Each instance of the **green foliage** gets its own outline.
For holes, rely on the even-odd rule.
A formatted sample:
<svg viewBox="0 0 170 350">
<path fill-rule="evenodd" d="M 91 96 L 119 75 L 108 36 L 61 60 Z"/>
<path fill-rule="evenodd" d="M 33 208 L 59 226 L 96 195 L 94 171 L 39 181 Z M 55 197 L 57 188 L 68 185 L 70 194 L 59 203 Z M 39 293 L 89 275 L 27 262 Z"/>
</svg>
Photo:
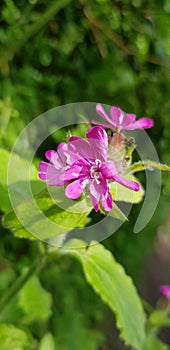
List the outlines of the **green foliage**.
<svg viewBox="0 0 170 350">
<path fill-rule="evenodd" d="M 41 341 L 40 342 L 38 350 L 54 350 L 56 349 L 55 344 L 54 338 L 52 334 L 50 333 L 46 333 L 43 337 Z"/>
<path fill-rule="evenodd" d="M 114 202 L 112 210 L 108 213 L 106 213 L 105 211 L 105 215 L 108 215 L 112 217 L 121 220 L 119 221 L 124 221 L 128 220 L 127 218 L 115 203 Z M 101 212 L 104 212 L 104 211 L 101 210 Z"/>
<path fill-rule="evenodd" d="M 151 334 L 148 335 L 150 336 L 148 336 L 144 345 L 142 348 L 142 350 L 168 350 L 169 346 L 162 342 L 157 339 L 156 340 L 155 333 Z"/>
<path fill-rule="evenodd" d="M 149 319 L 150 323 L 153 327 L 158 329 L 162 327 L 163 326 L 168 326 L 166 327 L 170 326 L 170 317 L 168 317 L 168 313 L 166 309 L 164 310 L 155 310 L 150 314 L 150 318 Z"/>
<path fill-rule="evenodd" d="M 140 190 L 136 192 L 129 189 L 117 183 L 114 182 L 110 184 L 110 190 L 114 200 L 119 201 L 121 201 L 131 203 L 139 203 L 143 199 L 144 191 L 144 190 L 141 184 L 140 186 Z M 129 180 L 139 182 L 137 178 L 135 176 L 131 175 L 128 175 L 124 177 Z"/>
<path fill-rule="evenodd" d="M 1 296 L 6 295 L 19 275 L 39 254 L 40 247 L 31 234 L 16 218 L 15 214 L 10 212 L 11 206 L 8 196 L 7 181 L 7 169 L 10 153 L 17 137 L 26 125 L 41 113 L 56 106 L 79 101 L 94 101 L 119 106 L 127 112 L 154 119 L 155 125 L 149 133 L 156 147 L 162 163 L 170 164 L 169 140 L 170 136 L 170 120 L 169 116 L 170 104 L 170 88 L 169 59 L 170 51 L 169 30 L 170 10 L 169 1 L 121 0 L 123 1 L 89 0 L 74 1 L 64 0 L 57 1 L 33 0 L 6 0 L 1 3 L 0 18 L 1 22 L 0 33 L 1 54 L 0 59 L 1 86 L 0 97 L 0 211 L 6 214 L 0 229 L 2 261 L 0 260 L 1 281 L 0 290 Z M 1 313 L 0 323 L 0 349 L 5 350 L 23 350 L 27 349 L 52 350 L 56 348 L 69 350 L 109 348 L 121 349 L 115 335 L 113 341 L 107 335 L 105 324 L 112 324 L 112 318 L 99 299 L 87 286 L 78 265 L 66 256 L 56 263 L 55 254 L 51 253 L 49 259 L 52 263 L 45 267 L 40 277 L 36 274 L 36 279 L 40 290 L 54 302 L 53 312 L 39 323 L 35 318 L 32 322 L 33 292 L 29 289 L 26 294 L 28 302 L 23 308 L 19 306 L 20 292 Z M 137 217 L 145 186 L 138 192 L 134 193 L 117 185 L 118 192 L 113 184 L 112 192 L 117 202 L 127 200 L 132 203 L 139 203 L 132 211 L 128 223 L 116 205 L 111 215 L 126 221 L 120 231 L 107 239 L 104 243 L 137 283 L 141 283 L 141 277 L 146 255 L 154 244 L 158 226 L 167 220 L 165 213 L 170 197 L 169 174 L 163 174 L 163 194 L 156 212 L 148 226 L 138 235 L 133 234 L 133 227 Z M 44 190 L 39 197 L 38 192 L 45 187 L 37 178 L 37 160 L 36 158 L 31 166 L 30 185 L 37 204 L 47 218 L 62 226 L 63 231 L 75 226 L 80 227 L 88 223 L 86 213 L 72 214 L 61 211 Z M 28 165 L 27 161 L 16 154 L 14 158 L 14 180 L 12 184 L 18 204 L 22 202 L 16 210 L 25 223 L 32 219 L 40 237 L 41 231 L 45 231 L 44 220 L 36 219 L 30 198 L 24 183 Z M 81 259 L 90 283 L 97 284 L 96 290 L 110 306 L 115 312 L 115 307 L 110 300 L 110 296 L 93 273 L 90 263 L 85 260 L 85 255 L 92 254 L 92 261 L 100 258 L 94 258 L 91 248 Z M 168 347 L 156 338 L 156 334 L 151 332 L 147 336 L 142 350 L 168 349 Z M 160 310 L 156 310 L 149 318 L 150 325 L 158 328 L 169 325 L 169 319 L 164 317 Z M 48 143 L 49 148 L 62 141 L 65 134 L 59 132 L 50 136 Z M 113 264 L 115 269 L 119 266 L 107 252 L 99 268 L 106 267 L 108 260 Z M 84 137 L 85 129 L 84 125 L 74 126 L 71 133 Z M 115 270 L 104 271 L 111 291 L 114 286 L 112 279 Z M 47 148 L 45 143 L 37 150 L 37 158 L 43 157 Z M 167 166 L 150 164 L 145 163 L 145 167 L 157 167 L 168 171 Z M 143 170 L 138 162 L 131 171 Z M 17 237 L 25 237 L 33 240 L 18 240 Z M 47 232 L 48 238 L 54 234 L 52 230 Z M 25 142 L 29 149 L 29 139 L 25 138 Z M 133 336 L 131 341 L 136 344 L 137 340 Z M 77 204 L 80 210 L 83 201 Z M 144 181 L 141 175 L 140 180 L 143 185 Z M 33 342 L 28 334 L 32 333 Z M 8 230 L 14 232 L 15 238 Z M 124 333 L 129 340 L 129 334 Z M 95 220 L 92 213 L 91 220 Z"/>
<path fill-rule="evenodd" d="M 102 344 L 104 340 L 104 336 L 100 332 L 85 325 L 85 321 L 84 318 L 80 312 L 75 311 L 70 309 L 68 304 L 68 310 L 65 310 L 65 313 L 61 317 L 56 324 L 58 330 L 56 340 L 57 347 L 62 350 L 66 348 L 69 350 L 77 350 L 82 347 L 86 350 L 97 349 Z M 79 335 L 77 338 L 77 334 Z"/>
<path fill-rule="evenodd" d="M 73 254 L 79 258 L 82 264 L 84 272 L 88 282 L 91 284 L 94 289 L 109 306 L 115 314 L 117 326 L 120 331 L 120 335 L 127 345 L 131 345 L 135 349 L 141 349 L 145 336 L 145 317 L 141 302 L 131 279 L 125 272 L 121 265 L 116 262 L 110 251 L 106 250 L 103 245 L 93 241 L 87 250 L 81 249 L 82 242 L 77 241 L 77 250 L 73 250 Z M 76 248 L 76 241 L 73 241 L 70 245 Z"/>
<path fill-rule="evenodd" d="M 52 313 L 51 307 L 52 305 L 52 301 L 51 294 L 46 291 L 41 285 L 37 276 L 33 276 L 24 286 L 21 290 L 19 294 L 19 305 L 26 316 L 26 318 L 25 322 L 30 323 L 37 321 L 38 322 L 46 321 L 51 315 Z"/>
<path fill-rule="evenodd" d="M 16 215 L 13 211 L 4 216 L 3 222 L 6 227 L 11 229 L 17 237 L 26 238 L 30 238 L 30 232 L 37 233 L 37 237 L 43 240 L 67 232 L 71 231 L 74 227 L 83 227 L 89 222 L 88 215 L 92 209 L 92 207 L 88 205 L 85 199 L 81 200 L 77 202 L 67 200 L 65 196 L 62 188 L 58 188 L 54 187 L 49 195 L 48 190 L 44 190 L 37 195 L 32 198 L 25 201 L 15 209 Z M 38 212 L 34 204 L 34 199 L 39 209 Z M 18 220 L 17 216 L 22 219 L 22 225 Z M 48 219 L 50 219 L 55 224 L 50 224 Z"/>
<path fill-rule="evenodd" d="M 29 173 L 30 185 L 34 194 L 40 191 L 44 186 L 38 179 L 38 171 L 34 164 L 30 165 L 29 161 L 22 159 L 16 154 L 10 155 L 10 152 L 0 147 L 0 156 L 1 160 L 0 165 L 0 192 L 2 200 L 0 204 L 0 210 L 6 212 L 10 212 L 11 208 L 10 200 L 8 192 L 8 186 L 12 184 L 13 190 L 13 194 L 15 197 L 15 201 L 19 203 L 23 201 L 29 197 L 29 193 L 27 191 L 27 187 L 24 185 Z M 12 156 L 13 167 L 12 182 L 8 181 L 8 166 L 10 159 Z M 10 178 L 11 180 L 11 175 Z"/>
<path fill-rule="evenodd" d="M 29 350 L 34 349 L 32 341 L 30 338 L 30 336 L 24 331 L 18 328 L 17 328 L 10 324 L 0 324 L 0 346 L 2 350 L 7 350 L 11 349 L 16 350 Z"/>
<path fill-rule="evenodd" d="M 104 342 L 105 338 L 103 330 L 105 327 L 105 319 L 108 312 L 105 306 L 100 299 L 95 294 L 87 284 L 80 265 L 78 261 L 67 254 L 63 258 L 63 254 L 54 264 L 55 258 L 55 253 L 58 256 L 59 251 L 55 249 L 51 256 L 51 267 L 47 269 L 42 273 L 41 277 L 43 284 L 45 284 L 51 292 L 53 296 L 53 303 L 55 310 L 51 318 L 50 328 L 53 333 L 55 338 L 56 348 L 72 350 L 78 350 L 82 348 L 86 350 L 95 349 L 97 350 Z"/>
</svg>

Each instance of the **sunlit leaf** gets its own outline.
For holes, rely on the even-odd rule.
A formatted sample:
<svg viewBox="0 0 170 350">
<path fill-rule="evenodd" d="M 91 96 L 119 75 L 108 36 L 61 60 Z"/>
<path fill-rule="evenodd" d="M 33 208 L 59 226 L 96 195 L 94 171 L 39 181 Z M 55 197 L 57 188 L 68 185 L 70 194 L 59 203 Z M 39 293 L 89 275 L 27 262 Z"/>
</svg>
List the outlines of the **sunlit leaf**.
<svg viewBox="0 0 170 350">
<path fill-rule="evenodd" d="M 33 238 L 29 234 L 34 235 L 40 239 L 45 239 L 71 231 L 74 227 L 83 227 L 89 222 L 88 215 L 93 207 L 88 205 L 85 199 L 81 200 L 77 202 L 67 200 L 65 196 L 62 188 L 53 187 L 51 190 L 51 197 L 47 189 L 34 196 L 34 198 L 25 201 L 15 209 L 16 215 L 13 211 L 5 215 L 3 221 L 4 226 L 12 230 L 15 236 L 23 238 Z M 22 219 L 22 225 L 18 218 Z M 34 205 L 36 200 L 36 206 Z"/>
<path fill-rule="evenodd" d="M 115 314 L 117 327 L 120 331 L 120 335 L 127 345 L 131 346 L 135 349 L 141 350 L 142 345 L 145 338 L 145 316 L 141 302 L 131 278 L 126 273 L 122 266 L 116 262 L 112 254 L 102 245 L 92 241 L 87 250 L 83 249 L 83 243 L 79 241 L 73 240 L 68 247 L 74 247 L 69 251 L 79 258 L 82 264 L 84 272 L 88 282 L 91 284 L 94 289 L 108 305 Z M 77 249 L 75 248 L 77 243 Z"/>
<path fill-rule="evenodd" d="M 13 192 L 14 197 L 15 195 L 15 201 L 19 203 L 25 199 L 29 198 L 29 194 L 25 185 L 25 179 L 30 166 L 30 185 L 34 194 L 40 192 L 44 188 L 44 184 L 38 180 L 38 172 L 37 168 L 33 165 L 29 164 L 27 160 L 21 158 L 16 154 L 12 154 L 13 163 L 12 184 Z M 0 160 L 1 158 L 0 167 L 0 192 L 2 200 L 0 202 L 0 209 L 5 212 L 7 212 L 11 209 L 11 205 L 9 197 L 8 189 L 8 185 L 12 185 L 7 183 L 8 164 L 10 157 L 10 153 L 4 149 L 0 148 Z"/>
<path fill-rule="evenodd" d="M 138 203 L 143 200 L 144 190 L 141 184 L 140 185 L 140 190 L 136 192 L 137 191 L 133 191 L 115 182 L 111 182 L 109 185 L 111 194 L 112 194 L 113 198 L 113 200 L 117 201 L 121 201 L 131 203 Z M 139 183 L 138 179 L 134 176 L 132 175 L 128 175 L 124 177 L 129 180 L 134 181 Z"/>
<path fill-rule="evenodd" d="M 50 333 L 46 333 L 41 340 L 39 346 L 38 350 L 56 350 L 55 341 L 53 335 Z"/>
<path fill-rule="evenodd" d="M 170 326 L 170 317 L 168 317 L 167 310 L 154 310 L 150 315 L 149 319 L 152 326 L 154 326 L 154 327 L 159 329 L 160 328 L 164 326 L 164 327 L 167 326 L 167 327 Z"/>
<path fill-rule="evenodd" d="M 26 332 L 18 328 L 11 324 L 0 324 L 0 349 L 3 350 L 11 350 L 9 349 L 18 350 L 29 350 L 33 349 L 33 345 L 32 342 Z"/>
<path fill-rule="evenodd" d="M 113 203 L 113 207 L 112 210 L 108 211 L 110 212 L 105 212 L 102 208 L 100 209 L 103 214 L 104 212 L 104 214 L 112 217 L 117 219 L 121 221 L 126 221 L 128 220 L 126 216 L 125 215 L 116 204 L 117 203 Z"/>
</svg>

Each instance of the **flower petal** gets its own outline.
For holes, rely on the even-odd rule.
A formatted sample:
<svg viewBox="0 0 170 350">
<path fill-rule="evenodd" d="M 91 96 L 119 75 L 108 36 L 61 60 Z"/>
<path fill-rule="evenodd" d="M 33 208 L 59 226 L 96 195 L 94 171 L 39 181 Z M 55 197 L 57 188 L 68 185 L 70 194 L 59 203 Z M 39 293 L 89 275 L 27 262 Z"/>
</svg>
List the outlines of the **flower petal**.
<svg viewBox="0 0 170 350">
<path fill-rule="evenodd" d="M 137 115 L 133 114 L 126 113 L 126 119 L 128 120 L 128 124 L 134 122 L 136 120 L 136 116 Z"/>
<path fill-rule="evenodd" d="M 124 118 L 122 123 L 121 125 L 123 129 L 127 129 L 126 128 L 129 124 L 133 124 L 136 119 L 136 115 L 132 114 L 124 114 Z"/>
<path fill-rule="evenodd" d="M 89 181 L 89 180 L 85 178 L 80 178 L 82 179 L 78 179 L 69 184 L 66 188 L 65 191 L 66 196 L 71 199 L 77 199 L 82 193 L 84 189 Z"/>
<path fill-rule="evenodd" d="M 73 141 L 81 139 L 80 137 L 76 136 L 72 136 L 69 138 L 69 142 L 73 142 Z"/>
<path fill-rule="evenodd" d="M 46 173 L 40 172 L 39 171 L 38 176 L 41 180 L 47 180 L 46 175 Z"/>
<path fill-rule="evenodd" d="M 92 157 L 93 155 L 93 153 L 88 142 L 85 139 L 81 138 L 76 138 L 78 139 L 74 139 L 69 142 L 68 147 L 69 152 L 71 152 L 73 153 L 70 153 L 71 159 L 75 158 L 74 161 L 74 162 L 81 158 L 82 157 L 88 159 Z"/>
<path fill-rule="evenodd" d="M 107 143 L 108 141 L 108 137 L 106 132 L 103 128 L 99 126 L 97 126 L 90 128 L 86 133 L 86 137 L 89 139 L 96 139 L 101 142 Z"/>
<path fill-rule="evenodd" d="M 55 166 L 45 162 L 40 162 L 38 168 L 39 166 L 40 174 L 39 172 L 39 177 L 44 180 L 52 180 L 56 178 L 61 171 L 61 170 L 56 169 Z"/>
<path fill-rule="evenodd" d="M 105 130 L 100 126 L 95 126 L 87 131 L 86 135 L 88 139 L 90 147 L 91 152 L 91 156 L 92 154 L 94 158 L 102 160 L 106 160 L 107 159 L 108 147 L 108 136 Z"/>
<path fill-rule="evenodd" d="M 45 152 L 45 156 L 50 162 L 56 166 L 56 168 L 60 168 L 61 166 L 61 161 L 59 159 L 57 152 L 53 150 L 49 150 Z"/>
<path fill-rule="evenodd" d="M 159 292 L 167 298 L 170 299 L 170 285 L 161 285 L 159 290 L 161 291 Z"/>
<path fill-rule="evenodd" d="M 66 157 L 65 152 L 69 151 L 68 150 L 68 144 L 64 142 L 62 142 L 58 145 L 57 150 L 58 154 L 63 163 L 67 162 L 66 161 Z"/>
<path fill-rule="evenodd" d="M 153 127 L 154 123 L 152 119 L 148 118 L 140 118 L 140 119 L 133 123 L 126 126 L 124 129 L 129 130 L 141 129 L 145 129 Z"/>
<path fill-rule="evenodd" d="M 127 114 L 122 111 L 119 107 L 113 106 L 111 107 L 110 112 L 111 118 L 108 117 L 108 116 L 101 105 L 102 104 L 97 104 L 96 106 L 96 110 L 99 115 L 109 123 L 107 124 L 103 124 L 95 120 L 91 120 L 93 124 L 98 125 L 104 128 L 110 128 L 114 130 L 116 128 L 120 131 L 124 129 L 125 130 L 145 129 L 150 128 L 154 125 L 153 120 L 149 118 L 142 118 L 135 122 L 136 118 L 136 115 L 132 114 Z"/>
<path fill-rule="evenodd" d="M 76 179 L 80 177 L 81 169 L 82 171 L 82 166 L 76 165 L 78 164 L 73 164 L 71 167 L 64 172 L 63 177 L 66 180 L 64 181 L 69 181 L 73 179 Z"/>
<path fill-rule="evenodd" d="M 100 183 L 100 197 L 103 209 L 106 211 L 110 211 L 112 209 L 113 205 L 112 196 L 109 190 L 109 188 L 107 182 L 104 180 L 103 179 Z"/>
<path fill-rule="evenodd" d="M 96 183 L 96 181 L 92 181 L 90 187 L 90 197 L 95 211 L 97 212 L 99 208 L 98 201 L 99 203 L 100 195 L 100 188 L 99 184 Z"/>
<path fill-rule="evenodd" d="M 60 168 L 61 169 L 57 169 L 54 165 L 44 162 L 40 162 L 38 166 L 38 167 L 40 171 L 38 175 L 41 180 L 51 181 L 46 184 L 56 186 L 61 186 L 65 184 L 68 181 L 64 181 L 61 177 L 62 171 L 64 171 Z"/>
<path fill-rule="evenodd" d="M 108 116 L 101 104 L 98 103 L 96 106 L 96 112 L 104 119 L 110 124 L 112 124 L 112 121 Z"/>
<path fill-rule="evenodd" d="M 117 169 L 114 162 L 112 161 L 106 161 L 108 162 L 103 162 L 103 163 L 100 169 L 101 172 L 103 177 L 106 179 L 113 179 L 116 174 L 117 174 Z"/>
<path fill-rule="evenodd" d="M 100 126 L 104 128 L 105 129 L 114 128 L 114 126 L 109 123 L 110 124 L 104 124 L 99 122 L 95 120 L 91 120 L 91 122 L 92 124 Z"/>
<path fill-rule="evenodd" d="M 55 179 L 48 182 L 47 183 L 48 186 L 62 186 L 68 181 L 65 181 L 61 178 L 63 177 L 58 176 L 61 174 L 58 174 Z"/>
<path fill-rule="evenodd" d="M 49 165 L 49 163 L 45 162 L 44 163 L 43 161 L 38 164 L 38 169 L 42 172 L 46 172 Z"/>
<path fill-rule="evenodd" d="M 123 176 L 117 175 L 115 175 L 114 178 L 115 181 L 124 186 L 130 189 L 135 191 L 139 191 L 140 189 L 140 184 L 136 182 L 132 181 L 122 177 Z"/>
<path fill-rule="evenodd" d="M 121 109 L 115 106 L 112 106 L 110 112 L 113 122 L 116 125 L 114 126 L 121 127 L 123 129 L 125 129 L 126 126 L 132 123 L 133 123 L 136 118 L 137 117 L 133 114 L 128 114 L 124 113 Z"/>
<path fill-rule="evenodd" d="M 119 107 L 113 106 L 112 106 L 110 110 L 110 112 L 112 120 L 112 124 L 116 127 L 120 126 L 121 124 L 122 126 L 122 122 L 124 118 L 124 113 Z"/>
</svg>

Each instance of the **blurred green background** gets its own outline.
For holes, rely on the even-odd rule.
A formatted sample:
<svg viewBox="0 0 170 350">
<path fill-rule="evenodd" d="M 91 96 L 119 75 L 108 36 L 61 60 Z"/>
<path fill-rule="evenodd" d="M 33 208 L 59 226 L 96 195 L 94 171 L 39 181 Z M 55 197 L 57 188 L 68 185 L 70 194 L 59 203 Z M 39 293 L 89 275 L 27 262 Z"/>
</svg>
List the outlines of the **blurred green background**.
<svg viewBox="0 0 170 350">
<path fill-rule="evenodd" d="M 170 164 L 170 0 L 155 1 L 133 0 L 112 1 L 106 0 L 74 0 L 39 1 L 33 0 L 2 0 L 0 19 L 0 72 L 1 76 L 0 101 L 0 132 L 1 164 L 3 164 L 2 150 L 10 151 L 20 131 L 32 120 L 47 110 L 64 104 L 78 102 L 98 102 L 111 105 L 116 105 L 127 112 L 135 114 L 139 117 L 148 117 L 154 119 L 155 125 L 149 134 L 158 152 L 161 162 Z M 81 268 L 77 262 L 69 257 L 52 262 L 43 272 L 39 272 L 19 294 L 1 314 L 0 323 L 8 323 L 27 331 L 28 345 L 19 348 L 23 349 L 56 350 L 98 350 L 125 349 L 118 338 L 114 325 L 114 318 L 108 309 L 86 283 Z M 168 216 L 168 204 L 170 197 L 169 174 L 163 174 L 162 195 L 155 214 L 145 229 L 137 235 L 133 234 L 133 223 L 140 209 L 140 204 L 133 208 L 128 222 L 116 233 L 103 243 L 113 252 L 118 261 L 122 263 L 139 288 L 143 289 L 142 280 L 147 259 L 150 254 L 157 239 L 157 233 L 161 225 L 161 233 L 169 235 Z M 1 277 L 0 292 L 3 296 L 23 270 L 27 268 L 36 257 L 41 248 L 39 242 L 26 240 L 15 237 L 1 225 L 1 254 L 0 263 Z M 2 216 L 6 209 L 3 205 L 4 185 L 3 181 L 0 185 Z M 159 296 L 157 290 L 155 298 Z"/>
</svg>

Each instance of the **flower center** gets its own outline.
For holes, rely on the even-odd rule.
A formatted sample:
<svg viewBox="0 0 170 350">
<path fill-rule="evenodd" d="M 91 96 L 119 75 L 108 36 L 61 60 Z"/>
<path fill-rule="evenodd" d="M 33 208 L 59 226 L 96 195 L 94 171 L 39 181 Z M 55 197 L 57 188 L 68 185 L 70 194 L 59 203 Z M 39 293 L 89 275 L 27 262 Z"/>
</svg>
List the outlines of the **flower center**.
<svg viewBox="0 0 170 350">
<path fill-rule="evenodd" d="M 93 180 L 94 178 L 96 182 L 98 185 L 100 182 L 100 180 L 99 180 L 101 176 L 100 168 L 102 164 L 101 160 L 97 159 L 95 161 L 95 165 L 91 166 L 90 171 L 90 176 Z"/>
</svg>

